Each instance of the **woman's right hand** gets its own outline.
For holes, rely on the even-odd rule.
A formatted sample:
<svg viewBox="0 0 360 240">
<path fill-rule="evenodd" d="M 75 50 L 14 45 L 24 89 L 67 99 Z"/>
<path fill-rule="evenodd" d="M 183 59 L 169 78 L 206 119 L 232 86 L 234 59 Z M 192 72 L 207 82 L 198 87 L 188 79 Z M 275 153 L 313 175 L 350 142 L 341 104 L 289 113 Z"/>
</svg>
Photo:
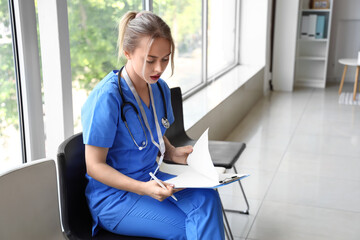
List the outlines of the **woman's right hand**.
<svg viewBox="0 0 360 240">
<path fill-rule="evenodd" d="M 170 197 L 173 193 L 178 191 L 179 190 L 175 190 L 173 185 L 168 183 L 162 182 L 166 187 L 166 189 L 162 188 L 155 180 L 150 180 L 152 181 L 144 182 L 143 185 L 143 195 L 147 195 L 159 201 L 163 201 L 164 200 L 168 197 Z"/>
</svg>

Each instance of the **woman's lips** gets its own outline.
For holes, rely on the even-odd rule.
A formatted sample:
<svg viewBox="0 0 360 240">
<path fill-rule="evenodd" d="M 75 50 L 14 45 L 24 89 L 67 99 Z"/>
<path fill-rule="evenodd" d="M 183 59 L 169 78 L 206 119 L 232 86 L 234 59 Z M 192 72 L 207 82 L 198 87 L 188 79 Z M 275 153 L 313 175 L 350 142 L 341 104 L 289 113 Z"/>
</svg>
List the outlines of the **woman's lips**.
<svg viewBox="0 0 360 240">
<path fill-rule="evenodd" d="M 160 75 L 153 75 L 155 76 L 151 76 L 149 77 L 153 80 L 158 80 L 160 77 Z"/>
</svg>

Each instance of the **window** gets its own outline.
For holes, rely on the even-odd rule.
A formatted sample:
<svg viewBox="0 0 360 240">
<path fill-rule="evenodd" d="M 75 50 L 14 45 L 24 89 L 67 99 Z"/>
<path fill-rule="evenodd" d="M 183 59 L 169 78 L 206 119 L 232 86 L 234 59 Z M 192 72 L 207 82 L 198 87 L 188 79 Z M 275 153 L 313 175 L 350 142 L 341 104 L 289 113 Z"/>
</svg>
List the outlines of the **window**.
<svg viewBox="0 0 360 240">
<path fill-rule="evenodd" d="M 142 0 L 135 0 L 121 1 L 117 0 L 101 1 L 82 0 L 80 1 L 68 1 L 68 14 L 71 62 L 73 90 L 73 106 L 74 124 L 75 132 L 82 132 L 81 121 L 81 108 L 87 97 L 90 92 L 99 81 L 107 75 L 110 71 L 118 68 L 124 64 L 124 62 L 117 63 L 117 46 L 118 28 L 117 24 L 120 19 L 127 11 L 132 10 L 138 11 L 142 10 Z"/>
<path fill-rule="evenodd" d="M 1 85 L 0 92 L 0 172 L 4 171 L 15 165 L 22 163 L 22 159 L 21 142 L 19 126 L 19 117 L 17 103 L 17 99 L 16 80 L 14 72 L 14 61 L 12 45 L 12 36 L 9 15 L 8 2 L 4 0 L 0 0 L 0 87 Z"/>
<path fill-rule="evenodd" d="M 209 0 L 208 3 L 208 66 L 208 75 L 210 79 L 220 72 L 231 66 L 235 65 L 237 60 L 236 55 L 236 45 L 235 41 L 236 37 L 236 8 L 236 0 L 218 1 L 220 0 Z"/>
<path fill-rule="evenodd" d="M 74 124 L 75 132 L 81 132 L 81 108 L 89 93 L 97 83 L 111 71 L 122 66 L 124 62 L 117 62 L 117 24 L 122 15 L 130 10 L 140 11 L 148 6 L 170 26 L 175 43 L 175 71 L 171 77 L 171 69 L 169 66 L 163 76 L 170 87 L 181 86 L 183 93 L 187 94 L 206 85 L 209 79 L 213 80 L 220 74 L 237 64 L 236 37 L 237 28 L 236 19 L 238 1 L 234 0 L 225 1 L 213 0 L 202 1 L 185 0 L 181 1 L 171 0 L 156 0 L 150 1 L 136 0 L 118 1 L 120 0 L 98 1 L 85 0 L 81 1 L 68 1 L 68 9 L 71 62 L 73 85 L 73 94 Z M 204 39 L 208 40 L 204 46 Z M 207 67 L 203 66 L 207 63 Z"/>
<path fill-rule="evenodd" d="M 35 4 L 43 7 L 41 13 L 47 13 L 46 5 L 52 7 L 61 13 L 57 15 L 61 23 L 67 22 L 69 29 L 72 83 L 72 93 L 74 132 L 82 131 L 80 118 L 82 106 L 90 92 L 98 82 L 112 70 L 119 68 L 125 63 L 117 60 L 117 38 L 118 34 L 117 23 L 124 13 L 130 10 L 150 9 L 164 19 L 171 28 L 175 42 L 175 70 L 174 75 L 170 77 L 170 68 L 163 74 L 170 87 L 181 86 L 185 98 L 198 91 L 233 67 L 238 64 L 238 39 L 239 1 L 235 0 L 222 1 L 218 0 L 184 0 L 180 1 L 172 0 L 78 0 L 49 2 L 45 1 L 38 2 L 34 0 Z M 16 71 L 14 75 L 14 61 L 11 42 L 12 38 L 10 29 L 8 3 L 13 1 L 0 0 L 0 102 L 0 169 L 4 166 L 21 163 L 22 155 L 21 151 L 24 132 L 21 128 L 22 122 L 19 118 L 17 99 Z M 46 134 L 46 141 L 55 145 L 47 146 L 47 152 L 51 149 L 56 152 L 57 139 L 52 140 L 50 124 L 45 124 L 50 130 Z M 50 34 L 45 30 L 39 30 L 41 41 L 52 43 L 52 36 L 56 42 L 56 34 Z M 19 16 L 34 15 L 35 11 L 23 5 L 26 1 L 17 1 L 22 7 Z M 44 93 L 43 103 L 31 104 L 35 106 L 42 105 L 57 108 L 44 96 L 49 94 L 43 83 L 42 89 Z M 34 129 L 28 122 L 39 123 L 43 117 L 41 108 L 40 117 L 36 119 L 40 121 L 28 121 L 23 125 L 29 129 Z M 27 140 L 34 145 L 45 145 L 35 143 L 26 131 Z M 68 19 L 63 19 L 66 14 L 61 7 L 67 5 Z M 65 48 L 60 51 L 60 56 L 67 55 L 69 51 Z M 65 114 L 64 126 L 69 124 L 69 114 Z M 42 63 L 43 73 L 52 71 Z M 54 62 L 56 69 L 63 69 L 61 65 Z M 56 32 L 63 29 L 52 24 Z M 33 69 L 41 69 L 35 64 L 30 64 Z M 44 108 L 45 118 L 49 115 Z M 35 34 L 29 34 L 32 41 Z M 45 126 L 40 126 L 41 133 Z M 54 7 L 61 3 L 60 8 Z M 44 43 L 43 50 L 47 50 Z M 57 80 L 56 84 L 62 85 Z M 27 33 L 36 31 L 32 30 Z"/>
<path fill-rule="evenodd" d="M 175 86 L 181 86 L 183 94 L 188 97 L 238 64 L 238 41 L 236 41 L 239 25 L 237 22 L 238 17 L 239 1 L 235 0 L 224 1 L 218 0 L 210 0 L 196 1 L 186 0 L 182 1 L 170 0 L 153 0 L 153 11 L 164 19 L 172 29 L 172 33 L 175 40 L 176 49 L 175 54 L 175 69 L 174 76 L 167 81 L 170 87 Z"/>
<path fill-rule="evenodd" d="M 202 76 L 202 1 L 185 0 L 181 1 L 174 0 L 170 1 L 160 0 L 154 0 L 153 5 L 153 12 L 158 15 L 170 26 L 175 43 L 175 56 L 174 54 L 175 68 L 174 75 L 170 78 L 171 69 L 167 68 L 164 77 L 170 87 L 177 86 L 181 86 L 183 94 L 188 91 L 204 82 Z"/>
</svg>

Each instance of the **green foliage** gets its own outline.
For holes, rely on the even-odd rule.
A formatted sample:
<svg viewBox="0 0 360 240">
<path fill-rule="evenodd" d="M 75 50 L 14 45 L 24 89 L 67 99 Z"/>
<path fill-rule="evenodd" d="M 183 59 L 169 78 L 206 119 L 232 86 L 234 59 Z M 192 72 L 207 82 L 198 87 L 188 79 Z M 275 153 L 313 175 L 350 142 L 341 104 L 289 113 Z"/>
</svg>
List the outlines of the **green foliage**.
<svg viewBox="0 0 360 240">
<path fill-rule="evenodd" d="M 16 84 L 14 76 L 14 67 L 12 47 L 11 39 L 11 35 L 9 31 L 10 27 L 9 17 L 8 4 L 6 0 L 0 0 L 0 27 L 2 27 L 4 31 L 0 32 L 0 136 L 4 136 L 4 129 L 9 126 L 13 126 L 18 129 L 18 122 L 16 90 Z"/>
<path fill-rule="evenodd" d="M 92 0 L 73 0 L 68 2 L 69 29 L 71 53 L 71 64 L 74 86 L 90 91 L 96 84 L 100 80 L 111 70 L 119 68 L 124 62 L 117 63 L 117 38 L 118 34 L 117 25 L 122 15 L 129 10 L 142 10 L 142 0 L 136 0 L 121 1 L 115 0 L 110 1 Z"/>
<path fill-rule="evenodd" d="M 173 36 L 175 40 L 176 47 L 179 55 L 185 55 L 195 49 L 201 46 L 202 32 L 201 33 L 202 15 L 202 1 L 186 0 L 176 1 L 178 0 L 154 0 L 153 5 L 154 12 L 164 19 L 165 22 L 171 27 Z"/>
<path fill-rule="evenodd" d="M 2 44 L 0 47 L 0 74 L 1 72 L 0 81 L 1 88 L 0 95 L 0 129 L 8 125 L 17 125 L 18 120 L 17 111 L 16 86 L 15 84 L 14 73 L 12 58 L 12 48 L 11 44 Z"/>
</svg>

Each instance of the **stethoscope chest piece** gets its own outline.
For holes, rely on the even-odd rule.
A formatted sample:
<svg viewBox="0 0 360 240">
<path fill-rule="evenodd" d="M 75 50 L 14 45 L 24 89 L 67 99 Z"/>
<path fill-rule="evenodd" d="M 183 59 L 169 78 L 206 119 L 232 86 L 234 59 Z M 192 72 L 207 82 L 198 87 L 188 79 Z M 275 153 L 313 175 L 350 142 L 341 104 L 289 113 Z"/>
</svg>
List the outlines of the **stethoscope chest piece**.
<svg viewBox="0 0 360 240">
<path fill-rule="evenodd" d="M 167 118 L 163 117 L 161 120 L 163 126 L 167 129 L 170 127 L 170 124 Z"/>
</svg>

